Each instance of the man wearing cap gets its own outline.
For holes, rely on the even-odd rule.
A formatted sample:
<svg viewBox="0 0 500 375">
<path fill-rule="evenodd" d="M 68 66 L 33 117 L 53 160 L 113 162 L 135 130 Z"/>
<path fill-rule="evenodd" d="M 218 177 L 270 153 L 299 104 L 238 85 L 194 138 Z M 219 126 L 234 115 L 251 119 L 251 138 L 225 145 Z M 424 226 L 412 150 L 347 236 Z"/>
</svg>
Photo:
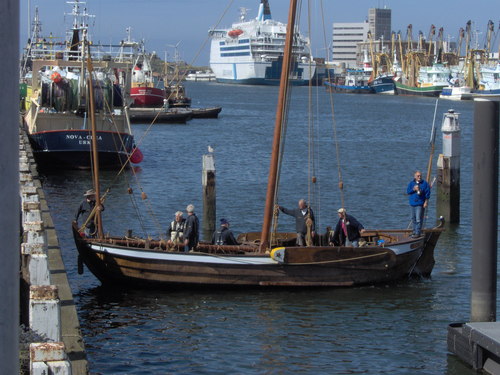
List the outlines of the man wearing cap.
<svg viewBox="0 0 500 375">
<path fill-rule="evenodd" d="M 230 223 L 226 219 L 222 218 L 220 221 L 220 229 L 214 232 L 212 238 L 212 244 L 219 245 L 239 245 L 234 236 L 232 232 L 229 228 Z"/>
<path fill-rule="evenodd" d="M 288 215 L 295 217 L 296 223 L 296 231 L 297 235 L 296 246 L 306 246 L 306 237 L 308 229 L 308 225 L 310 228 L 311 238 L 314 238 L 315 229 L 315 225 L 314 214 L 311 208 L 309 207 L 304 199 L 300 199 L 298 202 L 298 209 L 288 209 L 282 206 L 278 206 L 279 210 Z"/>
<path fill-rule="evenodd" d="M 198 244 L 199 240 L 199 220 L 194 212 L 194 205 L 189 204 L 186 209 L 188 216 L 186 220 L 184 235 L 184 239 L 185 251 L 187 252 L 195 249 Z"/>
<path fill-rule="evenodd" d="M 341 208 L 337 211 L 338 213 L 339 219 L 333 234 L 331 237 L 329 242 L 334 245 L 342 246 L 346 246 L 359 247 L 359 241 L 361 234 L 365 231 L 363 225 L 355 218 L 351 215 L 348 215 L 345 208 Z"/>
<path fill-rule="evenodd" d="M 96 204 L 96 200 L 95 191 L 92 189 L 86 191 L 84 195 L 85 198 L 80 205 L 75 216 L 75 220 L 77 223 L 80 216 L 83 218 L 83 223 L 85 223 L 85 237 L 96 237 L 97 231 L 94 218 L 95 218 L 95 214 L 90 218 L 89 218 Z M 102 204 L 96 208 L 101 211 L 105 210 Z"/>
</svg>

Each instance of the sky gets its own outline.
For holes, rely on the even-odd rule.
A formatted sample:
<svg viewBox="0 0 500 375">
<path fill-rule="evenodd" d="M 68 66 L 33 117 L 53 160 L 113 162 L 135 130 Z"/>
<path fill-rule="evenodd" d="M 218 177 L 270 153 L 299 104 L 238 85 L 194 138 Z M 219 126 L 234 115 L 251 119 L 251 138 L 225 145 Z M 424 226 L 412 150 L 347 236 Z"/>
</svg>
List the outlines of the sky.
<svg viewBox="0 0 500 375">
<path fill-rule="evenodd" d="M 175 52 L 174 45 L 178 45 L 178 53 L 181 59 L 196 66 L 208 66 L 210 42 L 207 38 L 208 30 L 218 24 L 218 28 L 226 28 L 238 20 L 240 7 L 248 9 L 248 17 L 255 17 L 261 0 L 86 0 L 87 13 L 95 15 L 90 28 L 93 42 L 117 43 L 126 37 L 126 28 L 131 27 L 133 40 L 144 40 L 148 52 L 154 51 L 163 59 L 173 61 Z M 392 10 L 392 31 L 401 31 L 404 39 L 408 24 L 413 24 L 413 36 L 415 40 L 420 30 L 427 36 L 432 23 L 438 29 L 443 26 L 445 39 L 458 42 L 458 34 L 460 27 L 464 28 L 467 21 L 471 19 L 480 48 L 484 46 L 488 19 L 495 23 L 495 34 L 493 38 L 493 50 L 497 52 L 500 41 L 499 25 L 500 21 L 500 0 L 310 0 L 309 5 L 307 1 L 302 0 L 300 23 L 301 33 L 311 36 L 312 52 L 315 57 L 326 57 L 326 48 L 331 39 L 332 27 L 333 22 L 362 22 L 366 20 L 369 8 L 388 8 Z M 43 34 L 51 34 L 64 37 L 65 31 L 71 23 L 71 17 L 64 13 L 71 13 L 71 5 L 64 0 L 20 0 L 20 32 L 21 48 L 28 39 L 28 14 L 33 18 L 35 6 L 39 10 Z M 272 16 L 276 20 L 287 23 L 289 0 L 269 0 Z M 307 16 L 307 8 L 310 8 L 310 17 Z"/>
</svg>

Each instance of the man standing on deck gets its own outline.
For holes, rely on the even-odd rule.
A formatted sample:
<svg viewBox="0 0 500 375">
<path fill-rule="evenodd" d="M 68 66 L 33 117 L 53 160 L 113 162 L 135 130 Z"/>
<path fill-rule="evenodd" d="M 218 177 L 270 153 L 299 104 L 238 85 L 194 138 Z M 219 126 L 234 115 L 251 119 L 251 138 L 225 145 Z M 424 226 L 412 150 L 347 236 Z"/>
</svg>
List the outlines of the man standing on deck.
<svg viewBox="0 0 500 375">
<path fill-rule="evenodd" d="M 411 237 L 415 238 L 420 236 L 422 228 L 425 208 L 427 207 L 430 196 L 430 188 L 427 182 L 422 179 L 422 175 L 420 171 L 416 171 L 414 174 L 414 179 L 408 183 L 407 192 L 409 196 L 409 203 L 411 207 L 411 211 L 413 227 L 413 232 Z"/>
<path fill-rule="evenodd" d="M 315 224 L 314 215 L 312 209 L 308 207 L 306 202 L 303 198 L 298 201 L 298 209 L 288 209 L 282 206 L 278 206 L 279 210 L 288 215 L 295 217 L 296 223 L 296 230 L 297 236 L 296 245 L 299 246 L 306 246 L 304 245 L 312 246 L 312 239 L 314 238 L 315 230 Z M 309 228 L 311 237 L 310 238 L 311 243 L 307 243 L 306 238 L 307 240 L 308 226 Z"/>
<path fill-rule="evenodd" d="M 351 215 L 348 215 L 345 208 L 341 208 L 337 211 L 338 213 L 339 219 L 337 223 L 333 234 L 329 241 L 331 244 L 339 246 L 346 246 L 359 247 L 359 239 L 361 238 L 361 234 L 365 231 L 363 226 L 356 218 Z"/>
<path fill-rule="evenodd" d="M 86 191 L 84 195 L 85 198 L 80 205 L 75 216 L 75 220 L 77 223 L 80 216 L 84 219 L 83 222 L 85 225 L 85 233 L 84 231 L 86 237 L 96 237 L 97 231 L 95 220 L 95 214 L 89 217 L 92 213 L 96 204 L 96 198 L 95 191 L 92 189 Z M 104 207 L 102 204 L 97 207 L 97 210 L 103 211 Z"/>
<path fill-rule="evenodd" d="M 186 252 L 193 250 L 198 245 L 199 239 L 199 220 L 194 212 L 194 205 L 189 204 L 186 209 L 188 216 L 186 220 L 184 235 L 184 243 Z"/>
</svg>

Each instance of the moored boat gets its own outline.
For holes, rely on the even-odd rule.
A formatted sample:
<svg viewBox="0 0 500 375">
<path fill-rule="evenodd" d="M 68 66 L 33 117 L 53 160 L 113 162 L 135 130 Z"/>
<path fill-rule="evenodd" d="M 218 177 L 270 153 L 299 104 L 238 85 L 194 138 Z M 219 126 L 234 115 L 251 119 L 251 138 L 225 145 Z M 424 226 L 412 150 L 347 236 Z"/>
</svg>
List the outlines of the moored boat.
<svg viewBox="0 0 500 375">
<path fill-rule="evenodd" d="M 261 85 L 279 85 L 283 58 L 286 29 L 286 25 L 273 19 L 268 0 L 261 0 L 257 17 L 254 19 L 246 20 L 246 8 L 241 8 L 240 22 L 233 23 L 232 28 L 210 30 L 209 34 L 212 39 L 210 54 L 210 68 L 214 72 L 217 82 L 238 84 Z M 290 81 L 292 85 L 305 85 L 311 80 L 315 73 L 316 64 L 311 56 L 309 39 L 297 32 L 294 44 L 294 58 L 293 71 Z"/>
<path fill-rule="evenodd" d="M 276 115 L 267 193 L 261 232 L 239 236 L 240 245 L 217 245 L 200 242 L 188 252 L 184 252 L 184 245 L 169 245 L 161 239 L 140 238 L 130 235 L 122 237 L 111 236 L 103 234 L 99 205 L 92 213 L 99 229 L 96 238 L 82 236 L 82 229 L 73 222 L 72 229 L 76 245 L 81 259 L 101 282 L 138 286 L 151 285 L 161 287 L 181 286 L 186 287 L 254 286 L 259 287 L 302 287 L 351 286 L 393 282 L 404 279 L 417 272 L 428 276 L 432 270 L 434 260 L 432 253 L 442 229 L 436 228 L 424 231 L 422 236 L 413 237 L 410 230 L 368 230 L 361 233 L 366 243 L 363 247 L 339 246 L 312 241 L 311 226 L 309 226 L 305 247 L 293 246 L 294 236 L 271 231 L 273 219 L 277 220 L 277 192 L 278 168 L 283 152 L 283 125 L 286 119 L 287 81 L 292 69 L 293 23 L 289 23 L 287 31 L 283 70 Z M 297 0 L 290 0 L 290 19 L 295 19 Z M 97 173 L 93 180 L 96 185 L 96 201 L 101 202 L 99 195 L 99 179 Z"/>
<path fill-rule="evenodd" d="M 386 74 L 384 75 L 380 75 L 378 76 L 374 79 L 368 82 L 368 86 L 370 86 L 374 93 L 379 94 L 394 94 L 395 92 L 395 86 L 393 78 L 393 75 L 390 75 Z"/>
<path fill-rule="evenodd" d="M 151 65 L 150 58 L 145 52 L 143 45 L 141 53 L 138 56 L 133 68 L 131 86 L 130 91 L 130 95 L 133 100 L 132 106 L 139 107 L 160 107 L 164 105 L 164 100 L 167 98 L 164 89 L 156 86 Z"/>
<path fill-rule="evenodd" d="M 92 166 L 89 152 L 92 139 L 89 120 L 89 105 L 92 100 L 96 113 L 95 120 L 96 134 L 101 162 L 101 167 L 106 169 L 119 168 L 129 163 L 130 157 L 135 149 L 134 140 L 126 107 L 123 99 L 122 88 L 130 69 L 130 62 L 119 62 L 109 59 L 89 63 L 85 61 L 90 59 L 90 45 L 86 38 L 87 30 L 86 11 L 81 10 L 79 0 L 73 3 L 73 22 L 71 32 L 71 39 L 68 43 L 50 44 L 42 44 L 40 35 L 33 35 L 39 48 L 29 47 L 25 56 L 25 66 L 32 70 L 24 76 L 28 85 L 23 123 L 39 166 L 45 169 L 86 169 Z M 61 49 L 50 49 L 61 46 Z"/>
<path fill-rule="evenodd" d="M 216 77 L 214 73 L 210 71 L 196 71 L 198 72 L 188 74 L 185 79 L 188 81 L 215 81 Z"/>
<path fill-rule="evenodd" d="M 441 94 L 440 92 L 439 98 L 443 99 L 456 100 L 468 100 L 472 99 L 472 95 L 471 88 L 466 86 L 448 86 L 443 88 Z"/>
<path fill-rule="evenodd" d="M 193 117 L 193 112 L 186 108 L 132 108 L 129 110 L 130 118 L 131 123 L 152 123 L 150 122 L 159 123 L 185 123 Z"/>
</svg>

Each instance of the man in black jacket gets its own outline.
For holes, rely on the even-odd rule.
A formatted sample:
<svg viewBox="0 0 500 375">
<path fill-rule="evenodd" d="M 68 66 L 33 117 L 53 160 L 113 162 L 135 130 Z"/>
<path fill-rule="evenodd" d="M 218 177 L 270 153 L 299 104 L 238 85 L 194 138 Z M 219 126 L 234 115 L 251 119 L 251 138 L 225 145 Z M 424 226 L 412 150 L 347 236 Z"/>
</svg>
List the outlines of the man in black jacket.
<svg viewBox="0 0 500 375">
<path fill-rule="evenodd" d="M 212 238 L 212 244 L 219 245 L 239 245 L 232 232 L 229 228 L 229 222 L 225 219 L 223 217 L 220 221 L 220 229 L 214 232 Z"/>
<path fill-rule="evenodd" d="M 184 234 L 184 239 L 185 251 L 187 252 L 194 249 L 198 245 L 199 239 L 199 220 L 194 212 L 194 205 L 189 204 L 186 209 L 188 216 L 186 220 Z"/>
<path fill-rule="evenodd" d="M 311 241 L 314 237 L 315 231 L 315 225 L 314 214 L 311 208 L 307 206 L 305 199 L 300 199 L 298 203 L 298 209 L 288 209 L 282 206 L 277 207 L 284 213 L 291 216 L 295 217 L 296 221 L 296 228 L 297 238 L 296 242 L 297 246 L 306 246 L 306 239 L 308 223 L 310 225 L 311 237 Z M 313 244 L 309 243 L 308 246 Z"/>
<path fill-rule="evenodd" d="M 338 221 L 333 235 L 330 239 L 330 243 L 334 245 L 341 246 L 348 246 L 359 247 L 359 241 L 361 234 L 365 231 L 363 225 L 359 222 L 352 215 L 348 215 L 345 208 L 340 208 L 338 211 L 339 220 Z"/>
<path fill-rule="evenodd" d="M 85 198 L 80 205 L 75 216 L 75 220 L 78 224 L 78 220 L 81 216 L 83 219 L 83 223 L 85 223 L 85 230 L 84 232 L 86 237 L 96 237 L 97 233 L 97 229 L 95 219 L 95 214 L 91 216 L 93 210 L 96 205 L 96 195 L 95 190 L 91 189 L 86 191 L 84 195 Z M 96 208 L 101 211 L 104 211 L 104 207 L 102 204 Z"/>
</svg>

